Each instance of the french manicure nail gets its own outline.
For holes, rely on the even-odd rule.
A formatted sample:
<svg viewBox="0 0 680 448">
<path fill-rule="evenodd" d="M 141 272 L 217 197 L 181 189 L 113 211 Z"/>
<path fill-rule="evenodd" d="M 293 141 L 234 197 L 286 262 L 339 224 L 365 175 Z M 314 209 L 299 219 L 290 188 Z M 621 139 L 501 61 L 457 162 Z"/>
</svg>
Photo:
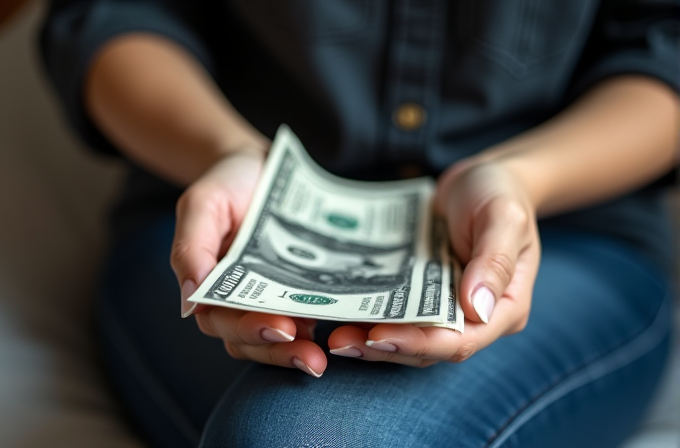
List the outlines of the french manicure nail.
<svg viewBox="0 0 680 448">
<path fill-rule="evenodd" d="M 295 356 L 292 360 L 293 364 L 300 370 L 316 378 L 322 377 L 322 373 L 318 373 L 313 370 L 305 363 L 299 358 Z"/>
<path fill-rule="evenodd" d="M 489 288 L 485 286 L 481 286 L 473 293 L 472 302 L 474 308 L 482 322 L 487 323 L 494 308 L 495 304 L 495 297 Z"/>
<path fill-rule="evenodd" d="M 290 342 L 294 340 L 294 336 L 286 333 L 281 330 L 267 327 L 261 330 L 260 334 L 263 339 L 267 341 L 275 343 L 282 342 Z"/>
<path fill-rule="evenodd" d="M 186 318 L 192 315 L 196 308 L 198 304 L 193 302 L 189 302 L 188 299 L 197 289 L 197 287 L 194 281 L 190 279 L 186 279 L 182 285 L 181 290 L 181 314 L 182 318 Z"/>
<path fill-rule="evenodd" d="M 395 352 L 398 350 L 397 346 L 384 340 L 375 341 L 371 340 L 368 340 L 364 343 L 368 346 L 372 348 L 388 352 Z"/>
<path fill-rule="evenodd" d="M 336 355 L 347 357 L 360 357 L 364 354 L 357 348 L 353 346 L 346 346 L 339 348 L 330 350 L 330 353 Z"/>
</svg>

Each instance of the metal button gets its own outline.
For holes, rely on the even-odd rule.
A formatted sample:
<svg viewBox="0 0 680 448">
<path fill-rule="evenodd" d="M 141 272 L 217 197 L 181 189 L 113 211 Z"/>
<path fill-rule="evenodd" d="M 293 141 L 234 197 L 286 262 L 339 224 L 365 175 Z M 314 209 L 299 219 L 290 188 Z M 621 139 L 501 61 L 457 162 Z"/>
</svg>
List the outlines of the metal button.
<svg viewBox="0 0 680 448">
<path fill-rule="evenodd" d="M 426 120 L 426 113 L 424 108 L 420 104 L 409 102 L 401 105 L 394 111 L 393 118 L 394 124 L 401 129 L 407 131 L 415 130 L 421 127 Z"/>
</svg>

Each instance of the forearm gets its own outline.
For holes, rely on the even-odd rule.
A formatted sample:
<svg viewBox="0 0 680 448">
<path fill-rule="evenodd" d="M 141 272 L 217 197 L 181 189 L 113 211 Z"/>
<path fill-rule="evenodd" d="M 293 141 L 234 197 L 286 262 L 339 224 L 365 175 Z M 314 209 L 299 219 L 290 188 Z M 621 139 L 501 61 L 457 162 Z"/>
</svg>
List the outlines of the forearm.
<svg viewBox="0 0 680 448">
<path fill-rule="evenodd" d="M 680 109 L 677 96 L 667 87 L 652 79 L 634 76 L 611 79 L 597 86 L 555 118 L 532 130 L 483 152 L 476 160 L 497 160 L 512 170 L 524 185 L 540 217 L 584 206 L 622 194 L 641 186 L 668 171 L 678 160 L 680 125 Z"/>
<path fill-rule="evenodd" d="M 200 176 L 210 166 L 230 152 L 244 150 L 264 153 L 267 143 L 266 139 L 243 119 L 227 101 L 202 67 L 185 51 L 168 40 L 150 35 L 134 34 L 117 38 L 109 43 L 98 53 L 89 70 L 84 92 L 86 106 L 93 119 L 108 137 L 130 158 L 150 170 L 180 185 L 187 185 Z"/>
</svg>

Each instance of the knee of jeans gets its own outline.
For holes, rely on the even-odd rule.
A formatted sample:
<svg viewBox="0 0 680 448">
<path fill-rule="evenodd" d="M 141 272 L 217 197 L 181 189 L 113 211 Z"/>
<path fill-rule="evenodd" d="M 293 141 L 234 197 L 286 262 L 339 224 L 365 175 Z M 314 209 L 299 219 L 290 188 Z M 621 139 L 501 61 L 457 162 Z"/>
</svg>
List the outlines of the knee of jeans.
<svg viewBox="0 0 680 448">
<path fill-rule="evenodd" d="M 206 427 L 199 447 L 265 447 L 300 448 L 325 448 L 340 447 L 355 448 L 373 446 L 382 446 L 383 441 L 373 441 L 353 431 L 348 427 L 339 422 L 328 421 L 320 422 L 318 418 L 308 418 L 301 412 L 296 415 L 278 416 L 274 415 L 226 416 L 222 418 L 214 416 Z"/>
</svg>

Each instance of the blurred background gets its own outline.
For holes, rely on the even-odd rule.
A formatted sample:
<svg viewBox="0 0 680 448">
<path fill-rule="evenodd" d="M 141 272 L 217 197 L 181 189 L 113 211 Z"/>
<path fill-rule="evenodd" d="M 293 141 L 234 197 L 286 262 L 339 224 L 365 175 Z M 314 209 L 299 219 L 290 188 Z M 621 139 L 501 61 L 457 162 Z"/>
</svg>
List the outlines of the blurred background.
<svg viewBox="0 0 680 448">
<path fill-rule="evenodd" d="M 85 150 L 65 126 L 40 67 L 37 55 L 37 28 L 45 6 L 43 1 L 0 0 L 0 448 L 65 447 L 142 447 L 141 443 L 127 424 L 111 393 L 101 366 L 92 326 L 90 301 L 105 241 L 104 228 L 107 206 L 121 177 L 121 168 L 115 160 L 103 158 Z M 625 448 L 680 448 L 680 344 L 678 340 L 674 354 L 674 366 L 669 371 L 659 399 L 649 418 Z M 680 217 L 680 195 L 677 187 L 670 199 Z M 680 241 L 675 243 L 680 255 Z"/>
<path fill-rule="evenodd" d="M 142 447 L 126 426 L 110 393 L 100 367 L 90 315 L 90 298 L 104 244 L 105 211 L 122 171 L 113 160 L 101 159 L 81 148 L 63 123 L 40 67 L 37 56 L 37 27 L 45 5 L 39 1 L 0 0 L 0 446 L 5 448 L 62 447 Z"/>
</svg>

